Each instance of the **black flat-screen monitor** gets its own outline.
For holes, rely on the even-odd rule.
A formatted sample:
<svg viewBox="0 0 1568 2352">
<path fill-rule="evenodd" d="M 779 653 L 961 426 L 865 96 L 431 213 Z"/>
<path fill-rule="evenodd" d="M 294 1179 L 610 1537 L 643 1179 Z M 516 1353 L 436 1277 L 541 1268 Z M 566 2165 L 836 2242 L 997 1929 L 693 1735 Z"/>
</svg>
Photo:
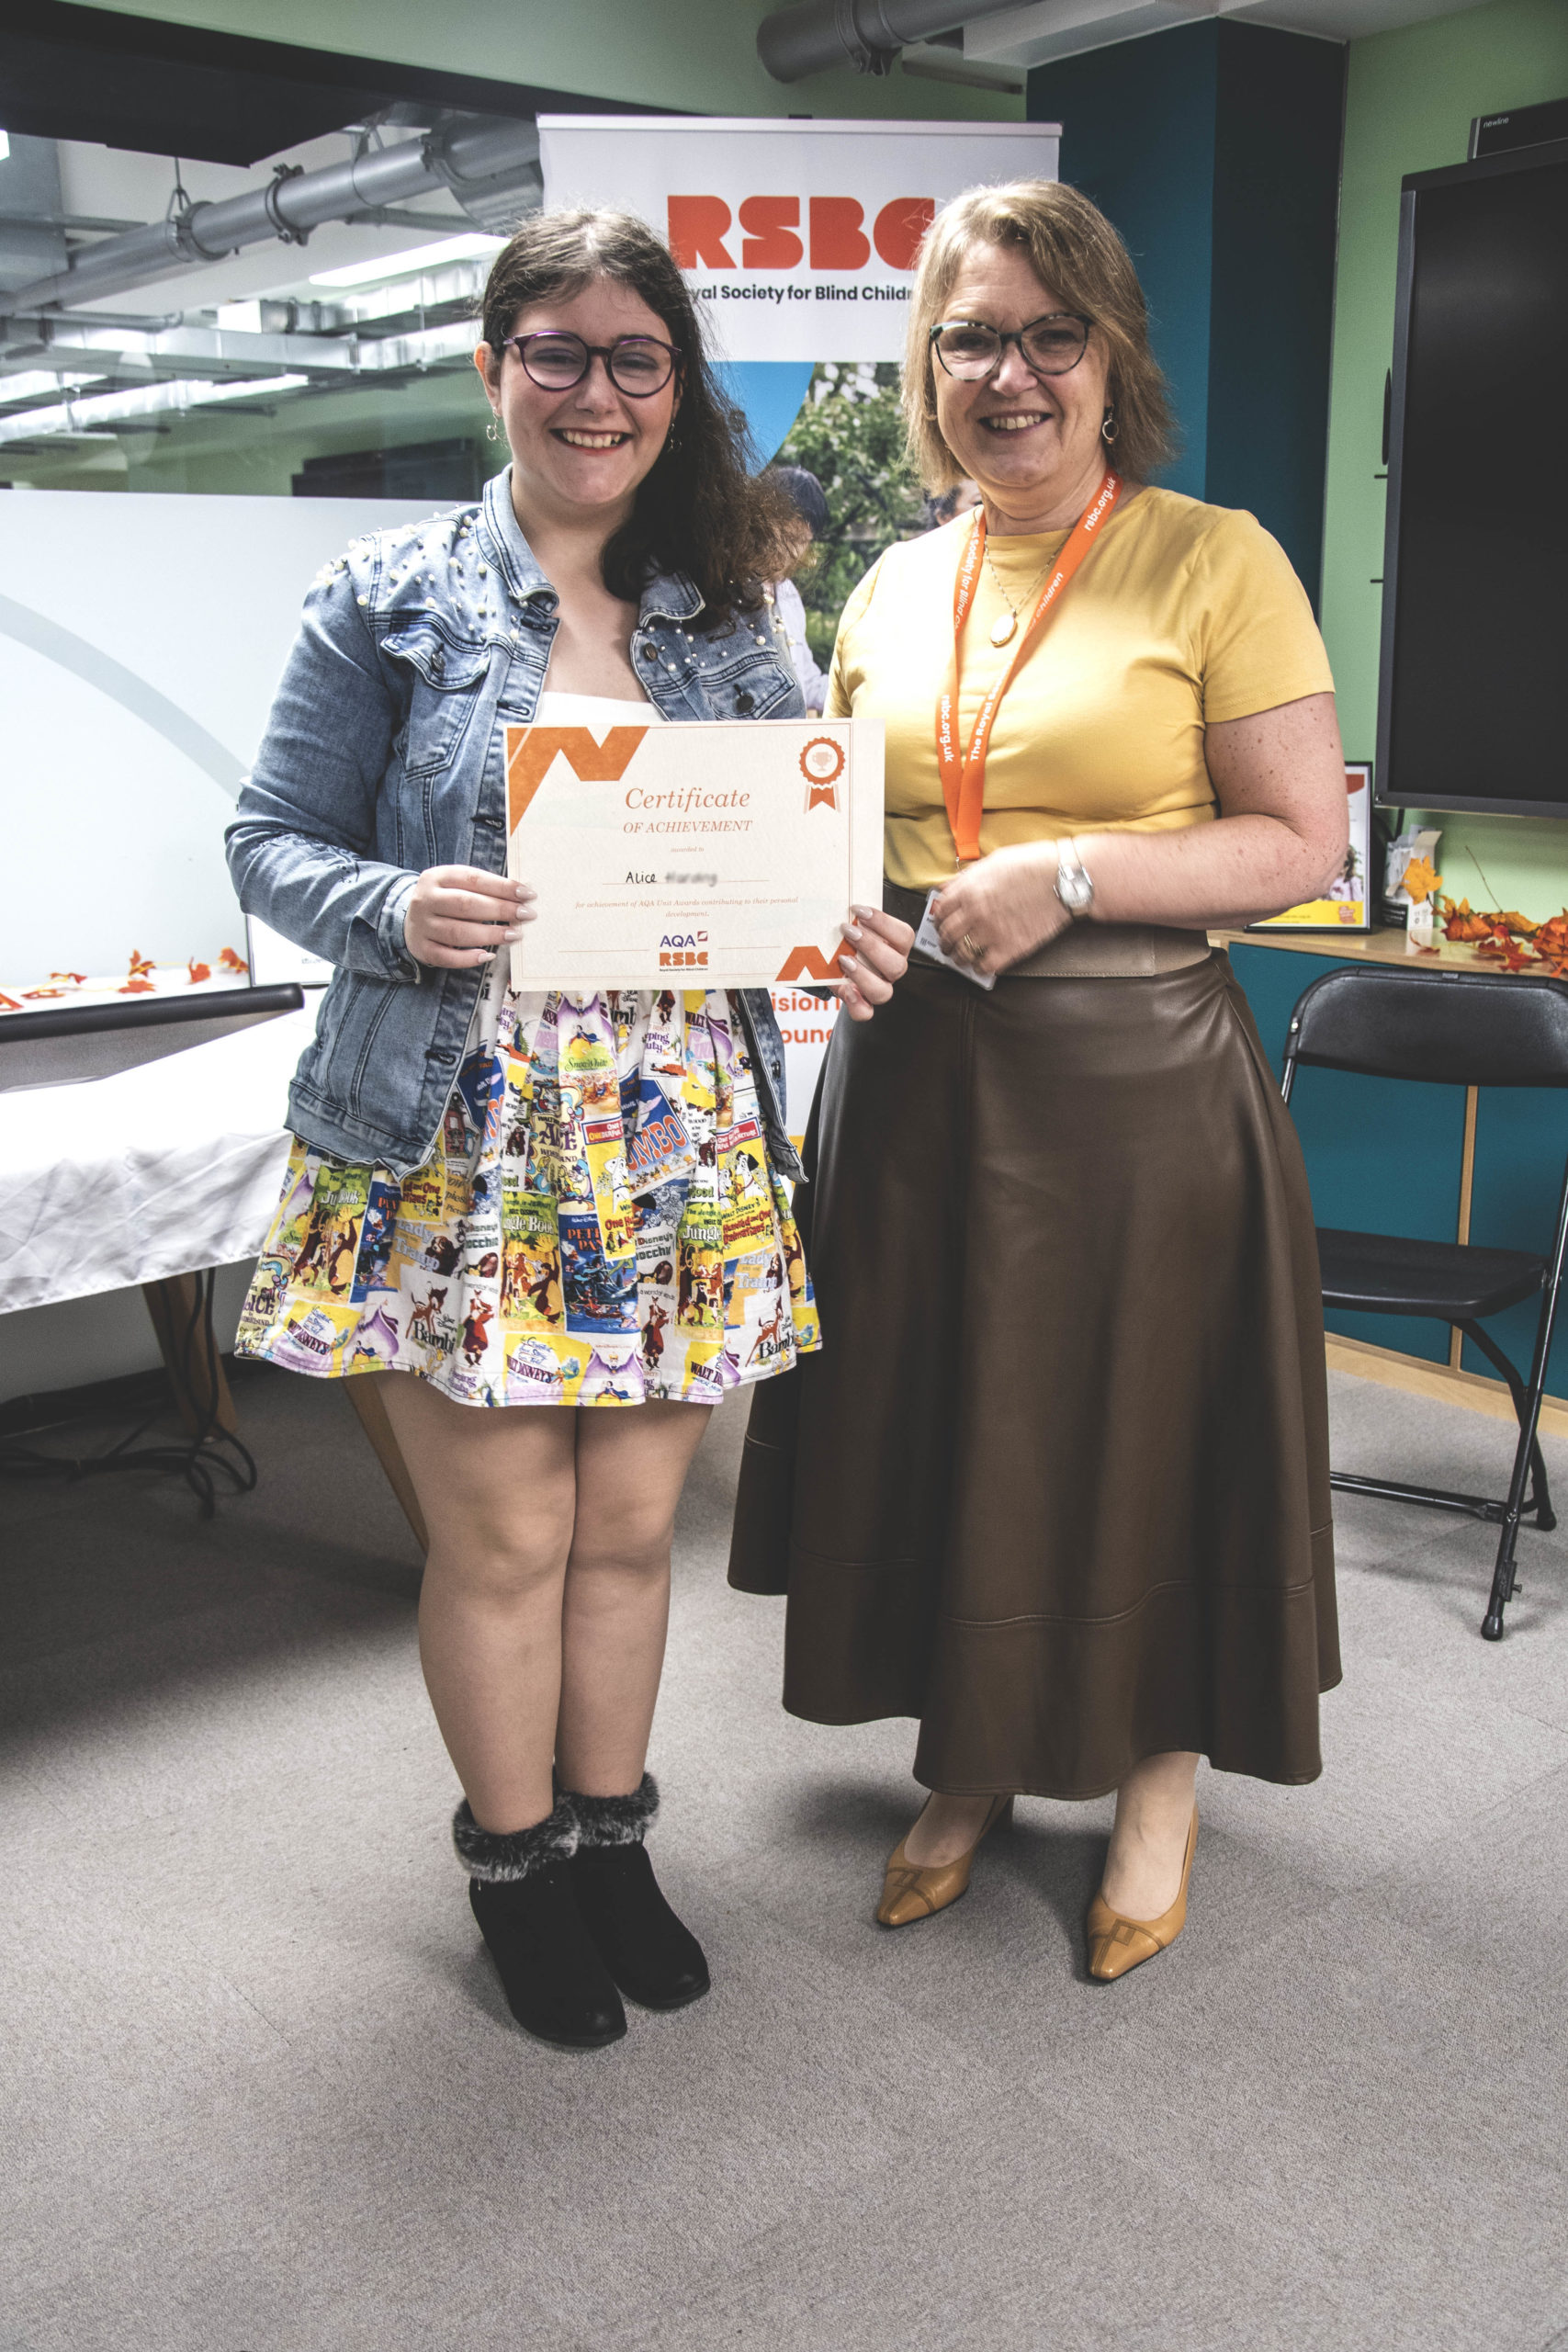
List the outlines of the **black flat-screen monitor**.
<svg viewBox="0 0 1568 2352">
<path fill-rule="evenodd" d="M 1392 402 L 1376 783 L 1383 805 L 1568 818 L 1568 140 L 1404 179 Z"/>
</svg>

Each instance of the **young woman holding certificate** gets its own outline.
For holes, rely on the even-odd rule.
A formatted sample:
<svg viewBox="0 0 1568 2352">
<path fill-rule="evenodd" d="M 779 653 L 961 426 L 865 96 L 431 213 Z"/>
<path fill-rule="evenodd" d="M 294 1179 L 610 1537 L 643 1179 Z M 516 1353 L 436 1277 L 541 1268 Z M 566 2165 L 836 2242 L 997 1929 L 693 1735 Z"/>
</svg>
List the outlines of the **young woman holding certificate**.
<svg viewBox="0 0 1568 2352">
<path fill-rule="evenodd" d="M 514 991 L 506 954 L 533 917 L 531 888 L 505 878 L 504 726 L 541 720 L 603 730 L 623 720 L 797 718 L 803 702 L 761 582 L 784 578 L 799 549 L 793 510 L 745 471 L 739 424 L 708 373 L 694 311 L 671 257 L 639 221 L 612 213 L 538 216 L 495 259 L 475 362 L 513 460 L 476 506 L 358 542 L 316 582 L 229 846 L 243 905 L 339 967 L 290 1093 L 295 1151 L 242 1325 L 241 1351 L 324 1377 L 393 1371 L 383 1396 L 431 1535 L 419 1624 L 427 1690 L 465 1793 L 453 1826 L 474 1910 L 518 2022 L 550 2041 L 592 2048 L 625 2033 L 623 1994 L 649 2007 L 678 2007 L 708 1989 L 703 1951 L 661 1896 L 642 1843 L 659 1798 L 644 1765 L 666 1636 L 671 1517 L 712 1405 L 727 1387 L 775 1375 L 818 1344 L 812 1294 L 784 1181 L 798 1170 L 784 1124 L 782 1046 L 766 991 Z M 911 934 L 899 919 L 861 910 L 845 925 L 843 1009 L 856 1022 L 887 1001 Z"/>
<path fill-rule="evenodd" d="M 1326 884 L 1344 857 L 1347 798 L 1329 670 L 1305 596 L 1281 550 L 1253 519 L 1147 485 L 1167 453 L 1166 411 L 1133 266 L 1111 224 L 1071 187 L 1028 183 L 971 191 L 937 216 L 918 265 L 903 388 L 912 450 L 933 492 L 973 477 L 982 507 L 883 556 L 843 612 L 826 712 L 879 715 L 886 725 L 886 902 L 929 940 L 871 1033 L 841 1025 L 825 1068 L 802 1194 L 826 1349 L 753 1404 L 731 1579 L 789 1595 L 784 1704 L 820 1723 L 918 1717 L 914 1774 L 932 1793 L 888 1862 L 877 1917 L 890 1928 L 931 1918 L 964 1891 L 976 1845 L 1021 1792 L 1073 1800 L 1118 1792 L 1110 1850 L 1087 1926 L 1090 1973 L 1114 1979 L 1170 1944 L 1185 1919 L 1197 1762 L 1290 1784 L 1318 1774 L 1317 1694 L 1337 1679 L 1320 1301 L 1313 1221 L 1299 1149 L 1244 1001 L 1204 931 L 1287 907 Z"/>
</svg>

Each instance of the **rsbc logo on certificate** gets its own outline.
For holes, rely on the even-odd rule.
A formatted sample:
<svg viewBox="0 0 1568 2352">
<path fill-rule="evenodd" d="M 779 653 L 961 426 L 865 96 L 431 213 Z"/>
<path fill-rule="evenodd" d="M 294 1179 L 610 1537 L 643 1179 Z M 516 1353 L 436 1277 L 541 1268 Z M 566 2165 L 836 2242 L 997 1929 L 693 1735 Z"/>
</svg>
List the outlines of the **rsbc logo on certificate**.
<svg viewBox="0 0 1568 2352">
<path fill-rule="evenodd" d="M 538 915 L 510 956 L 513 986 L 522 989 L 765 986 L 839 978 L 840 926 L 852 902 L 881 905 L 884 745 L 881 721 L 863 719 L 692 723 L 661 721 L 650 711 L 647 724 L 506 726 L 508 873 L 536 888 Z"/>
</svg>

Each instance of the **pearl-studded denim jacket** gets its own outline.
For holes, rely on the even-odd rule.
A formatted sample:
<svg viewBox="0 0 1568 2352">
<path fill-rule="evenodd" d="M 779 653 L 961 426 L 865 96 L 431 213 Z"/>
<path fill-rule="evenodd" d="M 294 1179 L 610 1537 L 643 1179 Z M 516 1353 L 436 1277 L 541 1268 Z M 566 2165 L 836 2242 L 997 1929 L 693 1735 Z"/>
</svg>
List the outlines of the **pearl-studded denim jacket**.
<svg viewBox="0 0 1568 2352">
<path fill-rule="evenodd" d="M 313 583 L 256 762 L 226 836 L 230 866 L 243 910 L 338 967 L 289 1091 L 288 1123 L 310 1146 L 403 1175 L 433 1151 L 487 967 L 460 971 L 421 967 L 406 952 L 403 918 L 420 870 L 450 863 L 503 871 L 506 842 L 502 725 L 532 718 L 546 678 L 559 603 L 519 530 L 505 471 L 489 481 L 481 503 L 358 540 Z M 698 628 L 704 600 L 688 579 L 657 577 L 642 595 L 632 655 L 649 698 L 670 720 L 802 717 L 804 701 L 770 603 L 714 630 Z M 800 1172 L 784 1122 L 783 1045 L 767 990 L 739 994 L 771 1157 L 782 1174 Z"/>
</svg>

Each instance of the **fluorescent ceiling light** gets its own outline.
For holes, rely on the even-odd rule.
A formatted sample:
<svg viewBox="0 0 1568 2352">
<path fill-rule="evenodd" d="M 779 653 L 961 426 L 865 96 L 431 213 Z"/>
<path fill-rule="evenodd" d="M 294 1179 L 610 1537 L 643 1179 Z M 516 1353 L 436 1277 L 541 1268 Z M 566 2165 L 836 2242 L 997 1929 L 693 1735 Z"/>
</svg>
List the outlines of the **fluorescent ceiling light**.
<svg viewBox="0 0 1568 2352">
<path fill-rule="evenodd" d="M 56 435 L 91 436 L 87 428 L 112 425 L 116 421 L 175 413 L 232 400 L 261 397 L 300 389 L 311 380 L 304 374 L 282 374 L 254 379 L 223 382 L 205 379 L 175 379 L 140 389 L 96 396 L 0 418 L 0 442 Z"/>
<path fill-rule="evenodd" d="M 285 373 L 259 379 L 232 381 L 210 381 L 190 388 L 189 405 L 203 405 L 232 399 L 254 397 L 282 391 L 290 391 L 306 386 L 310 380 L 307 375 L 299 373 Z"/>
<path fill-rule="evenodd" d="M 0 376 L 0 405 L 34 399 L 41 395 L 72 390 L 103 379 L 101 374 L 57 373 L 51 370 L 35 369 Z"/>
<path fill-rule="evenodd" d="M 479 258 L 500 251 L 506 240 L 475 232 L 446 238 L 379 258 L 312 274 L 308 282 L 313 286 L 340 288 L 372 284 L 460 260 Z"/>
</svg>

